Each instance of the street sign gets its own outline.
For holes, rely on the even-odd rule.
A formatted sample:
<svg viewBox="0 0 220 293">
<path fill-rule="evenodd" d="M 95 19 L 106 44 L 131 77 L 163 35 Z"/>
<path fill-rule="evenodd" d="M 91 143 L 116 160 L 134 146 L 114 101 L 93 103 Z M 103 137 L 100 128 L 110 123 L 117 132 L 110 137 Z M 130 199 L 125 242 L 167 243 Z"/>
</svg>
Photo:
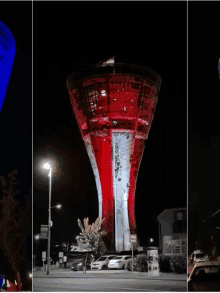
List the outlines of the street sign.
<svg viewBox="0 0 220 293">
<path fill-rule="evenodd" d="M 63 258 L 63 252 L 59 252 L 59 258 Z"/>
<path fill-rule="evenodd" d="M 131 234 L 130 237 L 130 242 L 132 243 L 136 243 L 137 241 L 137 235 L 135 234 Z"/>
<path fill-rule="evenodd" d="M 133 243 L 136 243 L 137 241 L 137 235 L 135 234 L 130 234 L 130 243 L 132 243 L 132 273 L 133 271 L 133 267 L 134 263 L 133 265 L 134 258 L 133 253 Z"/>
<path fill-rule="evenodd" d="M 42 251 L 42 261 L 46 261 L 46 251 Z"/>
<path fill-rule="evenodd" d="M 40 234 L 40 239 L 48 239 L 48 229 L 49 231 L 48 225 L 41 225 Z"/>
</svg>

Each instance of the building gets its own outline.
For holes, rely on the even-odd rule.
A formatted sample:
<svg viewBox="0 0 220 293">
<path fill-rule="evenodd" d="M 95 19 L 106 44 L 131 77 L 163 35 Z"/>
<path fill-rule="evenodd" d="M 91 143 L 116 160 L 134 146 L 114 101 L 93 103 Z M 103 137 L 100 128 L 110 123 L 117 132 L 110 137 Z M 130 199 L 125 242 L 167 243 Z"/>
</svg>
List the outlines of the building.
<svg viewBox="0 0 220 293">
<path fill-rule="evenodd" d="M 129 239 L 130 234 L 136 234 L 135 207 L 134 208 L 136 182 L 138 171 L 145 145 L 153 118 L 161 83 L 161 77 L 147 68 L 127 64 L 115 63 L 112 58 L 106 62 L 99 63 L 95 65 L 70 75 L 67 80 L 67 85 L 73 110 L 75 114 L 91 163 L 95 177 L 97 187 L 99 202 L 99 217 L 104 220 L 101 228 L 108 232 L 107 246 L 108 250 L 114 250 L 119 251 L 126 250 L 130 250 L 131 246 Z"/>
<path fill-rule="evenodd" d="M 157 218 L 159 225 L 159 251 L 164 255 L 180 254 L 187 253 L 187 208 L 175 208 L 171 209 L 167 209 L 162 212 Z"/>
</svg>

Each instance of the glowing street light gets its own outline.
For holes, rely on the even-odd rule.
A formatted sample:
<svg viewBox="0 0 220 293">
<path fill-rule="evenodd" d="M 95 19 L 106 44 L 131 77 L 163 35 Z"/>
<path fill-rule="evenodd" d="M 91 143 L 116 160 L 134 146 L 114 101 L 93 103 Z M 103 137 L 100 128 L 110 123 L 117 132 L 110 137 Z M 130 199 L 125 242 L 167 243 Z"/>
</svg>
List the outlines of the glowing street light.
<svg viewBox="0 0 220 293">
<path fill-rule="evenodd" d="M 58 204 L 52 207 L 51 208 L 51 209 L 54 208 L 60 209 L 62 206 L 61 204 Z"/>
<path fill-rule="evenodd" d="M 40 239 L 40 235 L 38 234 L 34 236 L 35 240 L 39 240 Z"/>
</svg>

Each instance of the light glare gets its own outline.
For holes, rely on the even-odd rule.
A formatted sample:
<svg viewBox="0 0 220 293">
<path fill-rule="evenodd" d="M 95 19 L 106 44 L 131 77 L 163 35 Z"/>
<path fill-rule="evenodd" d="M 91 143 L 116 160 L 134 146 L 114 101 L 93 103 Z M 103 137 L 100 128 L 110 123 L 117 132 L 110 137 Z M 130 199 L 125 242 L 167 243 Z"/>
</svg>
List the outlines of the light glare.
<svg viewBox="0 0 220 293">
<path fill-rule="evenodd" d="M 49 163 L 45 163 L 43 166 L 44 169 L 50 169 L 50 167 Z"/>
</svg>

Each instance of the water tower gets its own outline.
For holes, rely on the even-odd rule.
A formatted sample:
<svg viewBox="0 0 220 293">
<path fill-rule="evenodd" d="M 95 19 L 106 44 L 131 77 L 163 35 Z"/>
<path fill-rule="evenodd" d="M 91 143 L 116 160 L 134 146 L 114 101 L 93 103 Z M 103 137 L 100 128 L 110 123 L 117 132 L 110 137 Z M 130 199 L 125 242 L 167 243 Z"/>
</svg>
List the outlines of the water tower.
<svg viewBox="0 0 220 293">
<path fill-rule="evenodd" d="M 98 191 L 99 215 L 104 221 L 102 228 L 108 232 L 107 246 L 109 250 L 121 251 L 130 249 L 129 234 L 136 234 L 135 207 L 135 189 L 138 172 L 145 145 L 153 118 L 161 84 L 161 79 L 159 75 L 147 68 L 128 64 L 115 63 L 110 60 L 81 70 L 70 75 L 67 80 L 67 85 L 73 110 L 75 114 L 92 166 Z"/>
<path fill-rule="evenodd" d="M 0 112 L 2 107 L 2 106 L 4 98 L 5 98 L 6 92 L 10 77 L 13 65 L 15 53 L 16 53 L 16 44 L 12 34 L 5 24 L 0 20 Z"/>
</svg>

